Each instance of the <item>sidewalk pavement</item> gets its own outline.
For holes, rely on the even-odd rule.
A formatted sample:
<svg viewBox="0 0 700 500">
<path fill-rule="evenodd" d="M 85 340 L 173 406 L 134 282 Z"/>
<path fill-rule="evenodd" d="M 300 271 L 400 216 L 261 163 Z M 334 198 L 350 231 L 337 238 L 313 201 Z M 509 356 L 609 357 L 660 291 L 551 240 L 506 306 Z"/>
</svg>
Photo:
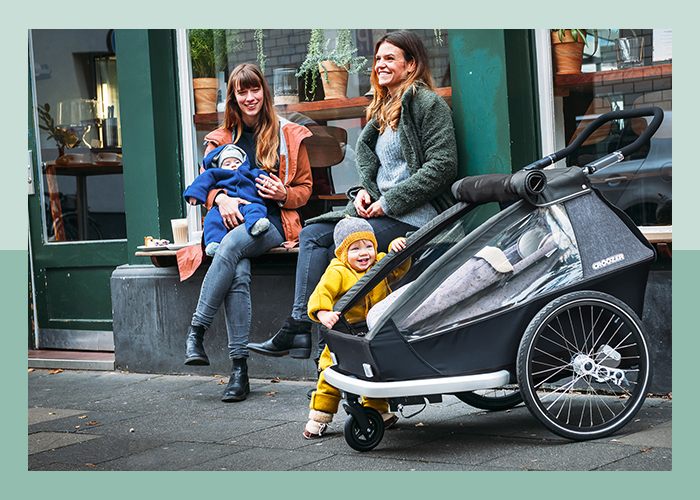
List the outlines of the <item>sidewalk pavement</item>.
<svg viewBox="0 0 700 500">
<path fill-rule="evenodd" d="M 453 396 L 443 396 L 443 403 L 431 404 L 413 418 L 401 418 L 374 450 L 360 454 L 348 446 L 342 434 L 346 413 L 341 409 L 323 440 L 305 440 L 301 434 L 308 415 L 307 391 L 316 383 L 251 379 L 251 394 L 244 402 L 225 404 L 219 400 L 228 378 L 208 376 L 180 376 L 108 372 L 32 370 L 28 375 L 28 469 L 49 471 L 182 470 L 215 471 L 223 470 L 330 471 L 483 471 L 543 470 L 668 471 L 672 469 L 672 401 L 651 397 L 628 425 L 608 438 L 577 443 L 557 436 L 545 429 L 522 404 L 507 412 L 488 412 L 468 406 Z M 420 407 L 409 406 L 407 415 Z"/>
</svg>

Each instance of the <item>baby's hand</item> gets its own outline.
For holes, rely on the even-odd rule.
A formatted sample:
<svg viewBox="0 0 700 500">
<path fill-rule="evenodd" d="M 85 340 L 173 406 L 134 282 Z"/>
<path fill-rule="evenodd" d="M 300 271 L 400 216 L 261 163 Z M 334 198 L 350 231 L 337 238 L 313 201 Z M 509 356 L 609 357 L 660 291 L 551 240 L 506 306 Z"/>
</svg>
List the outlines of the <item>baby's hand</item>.
<svg viewBox="0 0 700 500">
<path fill-rule="evenodd" d="M 398 252 L 402 251 L 405 248 L 406 244 L 406 238 L 398 238 L 391 242 L 390 249 L 391 251 Z"/>
<path fill-rule="evenodd" d="M 331 311 L 327 310 L 319 310 L 316 314 L 319 321 L 325 326 L 330 329 L 331 329 L 338 320 L 340 315 L 340 312 Z"/>
</svg>

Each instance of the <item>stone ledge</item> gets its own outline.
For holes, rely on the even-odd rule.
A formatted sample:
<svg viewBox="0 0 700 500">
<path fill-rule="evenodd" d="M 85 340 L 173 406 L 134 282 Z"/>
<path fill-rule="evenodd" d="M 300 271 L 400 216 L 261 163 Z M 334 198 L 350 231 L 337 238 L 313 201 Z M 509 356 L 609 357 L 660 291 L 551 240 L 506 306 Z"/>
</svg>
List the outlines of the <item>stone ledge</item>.
<svg viewBox="0 0 700 500">
<path fill-rule="evenodd" d="M 223 307 L 219 311 L 204 338 L 205 349 L 211 362 L 210 366 L 184 366 L 185 336 L 197 303 L 206 268 L 200 269 L 188 280 L 180 282 L 177 267 L 159 267 L 139 265 L 123 265 L 115 270 L 110 280 L 112 299 L 116 369 L 144 373 L 215 375 L 229 375 L 231 368 L 228 352 Z M 257 262 L 253 261 L 251 288 L 252 306 L 251 342 L 262 342 L 271 337 L 279 328 L 292 309 L 294 289 L 295 262 Z M 288 357 L 273 358 L 251 353 L 248 362 L 250 377 L 261 378 L 299 380 L 314 380 L 317 376 L 313 359 L 299 360 Z"/>
</svg>

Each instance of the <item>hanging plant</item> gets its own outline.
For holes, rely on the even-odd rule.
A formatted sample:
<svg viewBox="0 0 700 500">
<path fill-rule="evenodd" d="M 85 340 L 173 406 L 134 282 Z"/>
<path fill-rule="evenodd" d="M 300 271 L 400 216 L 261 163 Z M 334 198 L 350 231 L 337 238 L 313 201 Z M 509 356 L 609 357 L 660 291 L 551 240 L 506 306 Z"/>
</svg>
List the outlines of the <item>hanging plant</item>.
<svg viewBox="0 0 700 500">
<path fill-rule="evenodd" d="M 263 51 L 263 40 L 265 36 L 262 29 L 254 29 L 254 39 L 256 43 L 257 51 L 258 65 L 262 73 L 264 74 L 265 70 L 266 57 Z"/>
<path fill-rule="evenodd" d="M 352 31 L 348 29 L 338 29 L 333 50 L 329 50 L 330 39 L 325 40 L 325 29 L 312 29 L 305 60 L 295 76 L 304 76 L 307 99 L 309 94 L 313 95 L 316 89 L 316 76 L 322 72 L 325 82 L 329 81 L 328 70 L 323 62 L 330 61 L 339 67 L 347 70 L 348 74 L 354 74 L 362 70 L 367 62 L 366 58 L 362 56 L 356 56 L 357 49 L 352 40 Z"/>
<path fill-rule="evenodd" d="M 324 53 L 325 29 L 312 29 L 307 49 L 307 53 L 305 61 L 303 62 L 295 76 L 304 76 L 305 89 L 307 101 L 309 93 L 313 96 L 317 88 L 315 76 L 318 74 L 318 64 L 322 59 L 322 54 Z"/>
</svg>

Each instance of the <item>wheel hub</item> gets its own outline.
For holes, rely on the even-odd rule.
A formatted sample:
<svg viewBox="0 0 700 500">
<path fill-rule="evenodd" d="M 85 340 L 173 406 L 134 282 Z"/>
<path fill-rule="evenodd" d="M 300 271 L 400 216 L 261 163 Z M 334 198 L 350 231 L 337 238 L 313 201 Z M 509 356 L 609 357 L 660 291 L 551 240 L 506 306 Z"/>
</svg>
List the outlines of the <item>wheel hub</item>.
<svg viewBox="0 0 700 500">
<path fill-rule="evenodd" d="M 620 369 L 609 367 L 597 362 L 597 361 L 586 354 L 578 353 L 572 359 L 571 364 L 575 374 L 580 377 L 589 376 L 593 377 L 598 383 L 611 382 L 618 386 L 624 383 L 630 385 L 625 375 L 625 371 Z"/>
</svg>

